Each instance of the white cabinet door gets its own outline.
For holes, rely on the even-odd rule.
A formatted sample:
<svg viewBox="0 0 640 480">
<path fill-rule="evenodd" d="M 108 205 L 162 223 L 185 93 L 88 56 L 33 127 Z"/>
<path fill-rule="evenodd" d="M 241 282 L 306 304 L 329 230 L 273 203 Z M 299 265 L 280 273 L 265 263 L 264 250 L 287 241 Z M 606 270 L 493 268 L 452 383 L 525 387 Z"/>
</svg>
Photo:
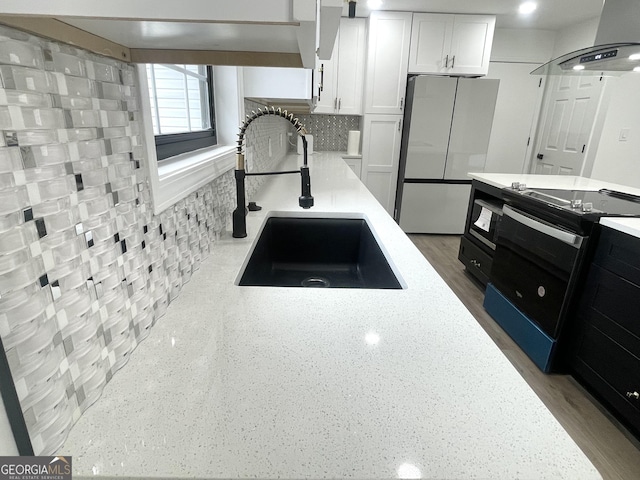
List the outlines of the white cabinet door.
<svg viewBox="0 0 640 480">
<path fill-rule="evenodd" d="M 412 14 L 407 12 L 395 12 L 375 11 L 370 14 L 369 23 L 367 63 L 365 79 L 365 114 L 402 114 L 404 105 L 407 76 L 407 70 L 412 18 Z"/>
<path fill-rule="evenodd" d="M 315 93 L 316 97 L 316 101 L 314 109 L 314 113 L 335 114 L 337 93 L 336 94 L 337 80 L 337 62 L 339 38 L 340 32 L 338 32 L 331 59 L 329 60 L 321 60 L 317 59 L 317 65 L 315 75 L 317 84 Z"/>
<path fill-rule="evenodd" d="M 490 56 L 495 28 L 495 16 L 487 15 L 464 15 L 415 13 L 413 17 L 408 71 L 412 73 L 458 75 L 486 75 L 488 71 Z"/>
<path fill-rule="evenodd" d="M 495 27 L 495 16 L 467 15 L 456 15 L 455 18 L 450 52 L 451 58 L 450 66 L 448 73 L 454 75 L 487 75 Z"/>
<path fill-rule="evenodd" d="M 401 138 L 402 134 L 402 115 L 365 115 L 363 125 L 362 181 L 392 217 L 394 212 Z"/>
<path fill-rule="evenodd" d="M 352 19 L 342 19 L 340 26 L 340 36 L 337 74 L 337 113 L 347 115 L 362 115 L 362 106 L 366 44 L 366 26 L 364 18 L 356 18 Z"/>
<path fill-rule="evenodd" d="M 362 105 L 365 57 L 366 27 L 364 17 L 354 19 L 341 19 L 340 28 L 334 48 L 331 60 L 317 60 L 316 78 L 318 82 L 317 97 L 314 113 L 357 115 L 362 115 Z"/>
<path fill-rule="evenodd" d="M 441 14 L 415 13 L 413 17 L 409 60 L 408 69 L 409 73 L 446 73 L 450 59 L 449 54 L 453 32 L 454 15 Z"/>
</svg>

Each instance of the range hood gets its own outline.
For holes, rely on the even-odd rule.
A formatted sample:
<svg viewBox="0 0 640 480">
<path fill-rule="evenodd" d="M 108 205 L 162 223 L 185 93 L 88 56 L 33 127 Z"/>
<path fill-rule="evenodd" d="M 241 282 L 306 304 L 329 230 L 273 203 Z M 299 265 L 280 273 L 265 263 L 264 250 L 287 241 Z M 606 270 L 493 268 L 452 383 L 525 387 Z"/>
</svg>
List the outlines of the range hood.
<svg viewBox="0 0 640 480">
<path fill-rule="evenodd" d="M 532 75 L 590 75 L 614 75 L 632 71 L 640 71 L 640 0 L 605 0 L 595 40 L 595 46 L 586 48 L 563 55 L 542 66 L 531 72 Z"/>
</svg>

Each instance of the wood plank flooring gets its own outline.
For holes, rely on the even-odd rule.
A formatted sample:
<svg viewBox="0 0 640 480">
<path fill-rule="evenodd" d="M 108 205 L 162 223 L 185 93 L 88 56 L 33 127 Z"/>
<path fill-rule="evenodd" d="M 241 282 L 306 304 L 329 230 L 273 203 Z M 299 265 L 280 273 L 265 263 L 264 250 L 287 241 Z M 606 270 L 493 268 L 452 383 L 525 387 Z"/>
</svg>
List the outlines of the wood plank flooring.
<svg viewBox="0 0 640 480">
<path fill-rule="evenodd" d="M 640 479 L 640 443 L 634 438 L 614 419 L 605 410 L 589 393 L 569 375 L 549 375 L 542 373 L 501 328 L 492 319 L 483 308 L 484 287 L 468 274 L 457 258 L 460 237 L 447 235 L 409 235 L 409 237 L 503 352 L 599 471 L 605 480 L 625 480 Z"/>
</svg>

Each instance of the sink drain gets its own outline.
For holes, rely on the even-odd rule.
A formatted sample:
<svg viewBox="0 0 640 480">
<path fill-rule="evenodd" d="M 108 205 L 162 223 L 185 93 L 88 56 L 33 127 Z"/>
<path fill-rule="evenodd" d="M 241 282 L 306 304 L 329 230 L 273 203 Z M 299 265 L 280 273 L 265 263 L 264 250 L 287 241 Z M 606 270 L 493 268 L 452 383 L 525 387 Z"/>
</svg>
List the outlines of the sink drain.
<svg viewBox="0 0 640 480">
<path fill-rule="evenodd" d="M 320 277 L 308 277 L 301 282 L 301 286 L 306 287 L 325 288 L 330 286 L 330 282 L 326 278 Z"/>
</svg>

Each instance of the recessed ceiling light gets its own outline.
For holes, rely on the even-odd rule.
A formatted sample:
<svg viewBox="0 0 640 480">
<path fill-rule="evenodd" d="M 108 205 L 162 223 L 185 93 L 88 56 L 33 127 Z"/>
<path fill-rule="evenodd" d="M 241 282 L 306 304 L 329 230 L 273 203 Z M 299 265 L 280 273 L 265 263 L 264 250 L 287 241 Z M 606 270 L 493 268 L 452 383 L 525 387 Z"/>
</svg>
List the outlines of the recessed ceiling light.
<svg viewBox="0 0 640 480">
<path fill-rule="evenodd" d="M 629 56 L 629 60 L 640 60 L 640 53 L 636 53 Z"/>
<path fill-rule="evenodd" d="M 519 13 L 522 14 L 529 14 L 536 10 L 538 5 L 534 2 L 523 2 L 519 7 Z"/>
<path fill-rule="evenodd" d="M 377 9 L 381 7 L 383 2 L 382 0 L 368 0 L 367 2 L 367 6 L 371 9 Z"/>
<path fill-rule="evenodd" d="M 580 71 L 585 69 L 585 66 L 583 65 L 575 65 L 573 68 L 573 70 Z"/>
</svg>

